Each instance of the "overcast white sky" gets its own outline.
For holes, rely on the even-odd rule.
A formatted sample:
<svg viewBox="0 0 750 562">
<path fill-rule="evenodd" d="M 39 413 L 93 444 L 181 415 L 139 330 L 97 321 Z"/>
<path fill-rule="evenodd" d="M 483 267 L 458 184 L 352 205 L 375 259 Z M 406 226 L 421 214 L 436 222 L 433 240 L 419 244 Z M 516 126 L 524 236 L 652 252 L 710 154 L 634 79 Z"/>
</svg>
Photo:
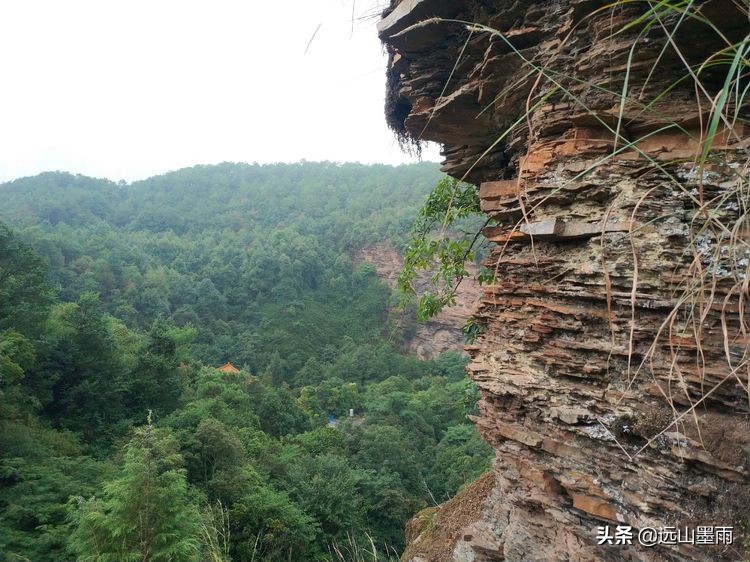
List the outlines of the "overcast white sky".
<svg viewBox="0 0 750 562">
<path fill-rule="evenodd" d="M 117 0 L 5 0 L 0 5 L 0 182 L 48 170 L 62 170 L 116 180 L 133 180 L 187 166 L 225 161 L 265 162 L 319 160 L 401 163 L 416 160 L 402 153 L 385 125 L 383 110 L 385 58 L 376 35 L 376 18 L 359 19 L 365 14 L 377 12 L 380 0 L 293 0 Z M 436 147 L 427 150 L 424 159 L 440 160 Z M 306 54 L 305 48 L 320 23 L 320 27 Z"/>
</svg>

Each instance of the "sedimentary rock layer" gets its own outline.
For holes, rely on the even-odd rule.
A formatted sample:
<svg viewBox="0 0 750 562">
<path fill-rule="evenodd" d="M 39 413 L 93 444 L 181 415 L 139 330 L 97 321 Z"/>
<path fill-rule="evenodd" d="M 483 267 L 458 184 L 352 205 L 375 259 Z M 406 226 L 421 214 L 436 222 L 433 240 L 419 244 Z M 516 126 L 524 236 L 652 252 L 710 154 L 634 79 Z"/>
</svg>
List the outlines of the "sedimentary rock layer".
<svg viewBox="0 0 750 562">
<path fill-rule="evenodd" d="M 748 292 L 748 109 L 740 97 L 728 102 L 706 158 L 702 159 L 713 99 L 725 78 L 728 65 L 699 67 L 709 56 L 748 36 L 747 6 L 727 0 L 694 4 L 696 17 L 682 17 L 681 12 L 650 12 L 646 2 L 613 6 L 590 0 L 546 2 L 404 0 L 391 4 L 378 27 L 390 54 L 386 119 L 404 143 L 434 140 L 444 145 L 444 171 L 478 185 L 483 211 L 495 219 L 484 235 L 498 245 L 484 264 L 496 272 L 474 317 L 486 330 L 470 351 L 469 373 L 482 392 L 476 424 L 495 451 L 494 483 L 474 517 L 461 531 L 441 538 L 413 539 L 405 559 L 431 561 L 428 541 L 447 540 L 453 560 L 739 560 L 747 556 L 746 524 L 750 466 Z M 734 527 L 734 544 L 714 546 L 689 544 L 599 546 L 596 527 L 626 525 L 634 529 L 709 525 Z"/>
</svg>

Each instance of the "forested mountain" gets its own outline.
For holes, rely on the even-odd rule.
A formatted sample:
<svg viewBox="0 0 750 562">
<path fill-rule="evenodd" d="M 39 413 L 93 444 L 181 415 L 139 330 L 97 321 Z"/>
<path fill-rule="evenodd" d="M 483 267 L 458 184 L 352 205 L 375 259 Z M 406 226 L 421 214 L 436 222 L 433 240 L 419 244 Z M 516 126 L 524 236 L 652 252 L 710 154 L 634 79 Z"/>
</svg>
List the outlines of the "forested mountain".
<svg viewBox="0 0 750 562">
<path fill-rule="evenodd" d="M 51 172 L 0 185 L 0 551 L 9 560 L 356 560 L 375 548 L 380 559 L 394 558 L 403 546 L 403 524 L 417 510 L 449 496 L 489 467 L 489 449 L 465 418 L 474 408 L 475 391 L 463 374 L 464 359 L 452 353 L 424 362 L 401 352 L 406 327 L 390 318 L 391 293 L 367 262 L 353 263 L 358 249 L 382 241 L 402 245 L 421 202 L 440 177 L 432 163 L 400 167 L 305 163 L 289 165 L 204 165 L 129 184 Z M 240 369 L 217 369 L 227 361 Z"/>
</svg>

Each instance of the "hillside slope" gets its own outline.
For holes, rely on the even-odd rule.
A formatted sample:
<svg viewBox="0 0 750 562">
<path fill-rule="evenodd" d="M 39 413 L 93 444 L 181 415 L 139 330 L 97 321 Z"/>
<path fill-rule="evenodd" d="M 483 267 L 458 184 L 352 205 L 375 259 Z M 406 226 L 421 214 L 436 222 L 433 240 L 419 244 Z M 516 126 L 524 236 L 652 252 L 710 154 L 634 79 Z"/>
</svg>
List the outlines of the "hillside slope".
<svg viewBox="0 0 750 562">
<path fill-rule="evenodd" d="M 477 390 L 464 374 L 466 359 L 454 351 L 425 362 L 403 350 L 405 330 L 393 320 L 391 289 L 377 277 L 374 265 L 354 259 L 363 246 L 403 243 L 424 196 L 440 176 L 433 164 L 398 167 L 304 163 L 289 165 L 222 164 L 181 170 L 128 185 L 63 173 L 47 173 L 0 185 L 0 556 L 4 560 L 145 560 L 214 561 L 343 560 L 374 548 L 379 559 L 392 560 L 404 549 L 404 523 L 422 508 L 449 497 L 489 468 L 491 450 L 466 417 L 476 412 Z"/>
</svg>

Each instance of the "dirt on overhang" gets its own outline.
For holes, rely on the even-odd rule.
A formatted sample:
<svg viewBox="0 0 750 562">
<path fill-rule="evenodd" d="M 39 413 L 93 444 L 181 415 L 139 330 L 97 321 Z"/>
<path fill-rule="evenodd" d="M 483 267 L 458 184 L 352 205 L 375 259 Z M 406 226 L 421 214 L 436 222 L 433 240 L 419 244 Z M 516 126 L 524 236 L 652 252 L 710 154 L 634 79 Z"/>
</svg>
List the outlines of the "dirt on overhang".
<svg viewBox="0 0 750 562">
<path fill-rule="evenodd" d="M 437 507 L 433 507 L 422 510 L 408 522 L 406 530 L 407 548 L 401 557 L 401 561 L 423 561 L 428 562 L 449 560 L 453 558 L 452 554 L 458 541 L 464 540 L 463 530 L 483 518 L 486 501 L 493 489 L 495 482 L 495 474 L 491 471 L 481 476 L 451 499 Z"/>
</svg>

